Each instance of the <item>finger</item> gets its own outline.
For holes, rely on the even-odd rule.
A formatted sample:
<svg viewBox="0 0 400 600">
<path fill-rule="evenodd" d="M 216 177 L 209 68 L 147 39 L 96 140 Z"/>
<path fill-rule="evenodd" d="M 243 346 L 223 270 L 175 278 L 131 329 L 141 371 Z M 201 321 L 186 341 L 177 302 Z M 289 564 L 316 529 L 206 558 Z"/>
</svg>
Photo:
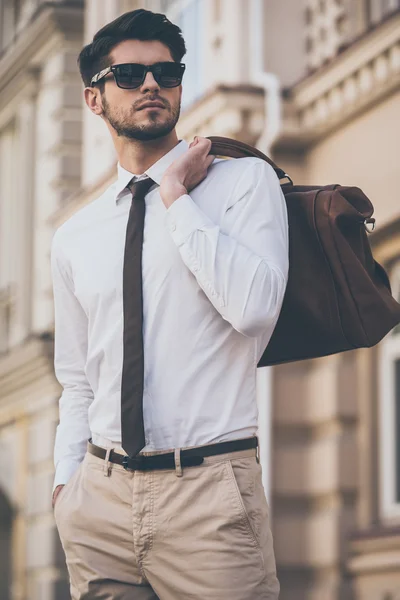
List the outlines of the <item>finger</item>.
<svg viewBox="0 0 400 600">
<path fill-rule="evenodd" d="M 208 149 L 208 152 L 211 148 L 212 144 L 211 140 L 210 140 L 207 138 L 199 136 L 196 136 L 194 142 L 194 144 L 198 145 L 203 149 Z"/>
<path fill-rule="evenodd" d="M 207 168 L 211 165 L 215 158 L 215 157 L 216 156 L 211 154 L 207 156 L 206 160 L 206 164 Z"/>
<path fill-rule="evenodd" d="M 205 139 L 199 136 L 195 136 L 189 147 L 194 147 L 192 146 L 198 145 L 199 141 L 200 143 L 202 139 Z"/>
<path fill-rule="evenodd" d="M 199 139 L 200 143 L 201 143 L 210 150 L 212 145 L 212 143 L 210 139 L 204 137 L 200 137 Z"/>
</svg>

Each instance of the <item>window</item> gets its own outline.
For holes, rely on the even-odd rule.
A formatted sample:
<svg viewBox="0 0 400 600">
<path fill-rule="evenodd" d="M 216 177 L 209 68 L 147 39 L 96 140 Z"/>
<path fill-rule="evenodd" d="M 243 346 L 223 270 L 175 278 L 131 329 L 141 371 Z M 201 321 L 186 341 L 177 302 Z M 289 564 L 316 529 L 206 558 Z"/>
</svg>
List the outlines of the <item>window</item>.
<svg viewBox="0 0 400 600">
<path fill-rule="evenodd" d="M 161 4 L 161 12 L 164 12 L 169 20 L 178 26 L 182 31 L 186 46 L 187 52 L 181 61 L 186 64 L 186 68 L 182 83 L 183 87 L 182 98 L 182 109 L 184 109 L 200 96 L 201 96 L 204 90 L 203 68 L 204 36 L 204 27 L 203 23 L 204 3 L 202 0 L 163 0 Z"/>
<path fill-rule="evenodd" d="M 380 398 L 380 468 L 381 490 L 381 513 L 384 518 L 400 518 L 400 324 L 386 336 L 381 345 L 379 382 Z M 400 302 L 400 262 L 392 274 L 392 289 L 394 297 Z"/>
</svg>

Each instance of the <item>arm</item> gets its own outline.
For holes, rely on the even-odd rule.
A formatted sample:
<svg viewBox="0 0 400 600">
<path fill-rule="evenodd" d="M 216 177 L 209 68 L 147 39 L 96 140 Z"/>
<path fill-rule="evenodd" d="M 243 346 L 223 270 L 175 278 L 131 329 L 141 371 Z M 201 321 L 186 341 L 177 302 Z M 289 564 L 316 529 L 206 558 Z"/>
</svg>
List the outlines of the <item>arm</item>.
<svg viewBox="0 0 400 600">
<path fill-rule="evenodd" d="M 277 177 L 271 166 L 262 160 L 252 162 L 240 177 L 235 189 L 234 196 L 218 227 L 196 204 L 188 194 L 183 194 L 167 208 L 167 223 L 173 239 L 177 245 L 183 260 L 196 277 L 198 283 L 213 305 L 234 328 L 244 335 L 254 337 L 276 322 L 279 315 L 287 283 L 289 263 L 288 254 L 288 220 L 286 202 Z"/>
<path fill-rule="evenodd" d="M 70 266 L 63 253 L 62 244 L 57 233 L 53 237 L 51 249 L 51 267 L 53 287 L 54 303 L 55 336 L 54 351 L 54 365 L 56 378 L 64 389 L 59 400 L 59 413 L 60 421 L 57 427 L 54 451 L 54 463 L 56 470 L 53 488 L 53 493 L 57 485 L 66 483 L 82 461 L 86 451 L 87 440 L 91 435 L 88 420 L 88 408 L 93 399 L 93 393 L 85 374 L 85 367 L 87 352 L 87 336 L 88 326 L 87 317 L 75 294 Z"/>
</svg>

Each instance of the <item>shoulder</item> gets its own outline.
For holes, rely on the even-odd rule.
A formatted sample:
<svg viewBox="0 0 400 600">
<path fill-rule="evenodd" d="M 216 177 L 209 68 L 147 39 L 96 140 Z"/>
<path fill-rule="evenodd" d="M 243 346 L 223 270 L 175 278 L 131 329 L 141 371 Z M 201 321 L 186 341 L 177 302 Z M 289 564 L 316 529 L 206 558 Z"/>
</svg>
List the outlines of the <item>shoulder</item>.
<svg viewBox="0 0 400 600">
<path fill-rule="evenodd" d="M 222 178 L 226 181 L 228 177 L 231 182 L 235 184 L 247 176 L 249 182 L 263 174 L 268 177 L 277 177 L 275 171 L 271 165 L 261 158 L 251 157 L 231 158 L 216 159 L 216 158 L 209 168 L 217 179 Z"/>
<path fill-rule="evenodd" d="M 78 209 L 65 221 L 56 229 L 53 235 L 52 242 L 53 247 L 61 248 L 72 242 L 76 235 L 84 234 L 88 227 L 92 228 L 96 221 L 102 218 L 113 205 L 114 198 L 113 193 L 115 186 L 114 182 L 99 196 L 88 204 L 83 206 Z"/>
<path fill-rule="evenodd" d="M 220 182 L 226 191 L 228 184 L 228 201 L 225 210 L 242 198 L 254 190 L 258 183 L 264 188 L 266 184 L 269 187 L 279 182 L 278 178 L 272 166 L 263 159 L 255 157 L 242 157 L 238 158 L 215 159 L 209 169 L 210 174 L 216 183 Z"/>
</svg>

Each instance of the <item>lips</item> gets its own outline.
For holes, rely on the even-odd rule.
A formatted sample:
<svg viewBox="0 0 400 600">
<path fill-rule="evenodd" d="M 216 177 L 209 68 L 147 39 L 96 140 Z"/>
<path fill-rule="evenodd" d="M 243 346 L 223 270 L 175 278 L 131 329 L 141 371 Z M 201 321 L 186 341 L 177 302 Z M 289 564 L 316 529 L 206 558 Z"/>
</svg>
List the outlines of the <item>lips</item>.
<svg viewBox="0 0 400 600">
<path fill-rule="evenodd" d="M 138 109 L 141 110 L 148 107 L 154 107 L 165 108 L 163 107 L 165 106 L 158 102 L 149 102 L 144 104 Z"/>
</svg>

